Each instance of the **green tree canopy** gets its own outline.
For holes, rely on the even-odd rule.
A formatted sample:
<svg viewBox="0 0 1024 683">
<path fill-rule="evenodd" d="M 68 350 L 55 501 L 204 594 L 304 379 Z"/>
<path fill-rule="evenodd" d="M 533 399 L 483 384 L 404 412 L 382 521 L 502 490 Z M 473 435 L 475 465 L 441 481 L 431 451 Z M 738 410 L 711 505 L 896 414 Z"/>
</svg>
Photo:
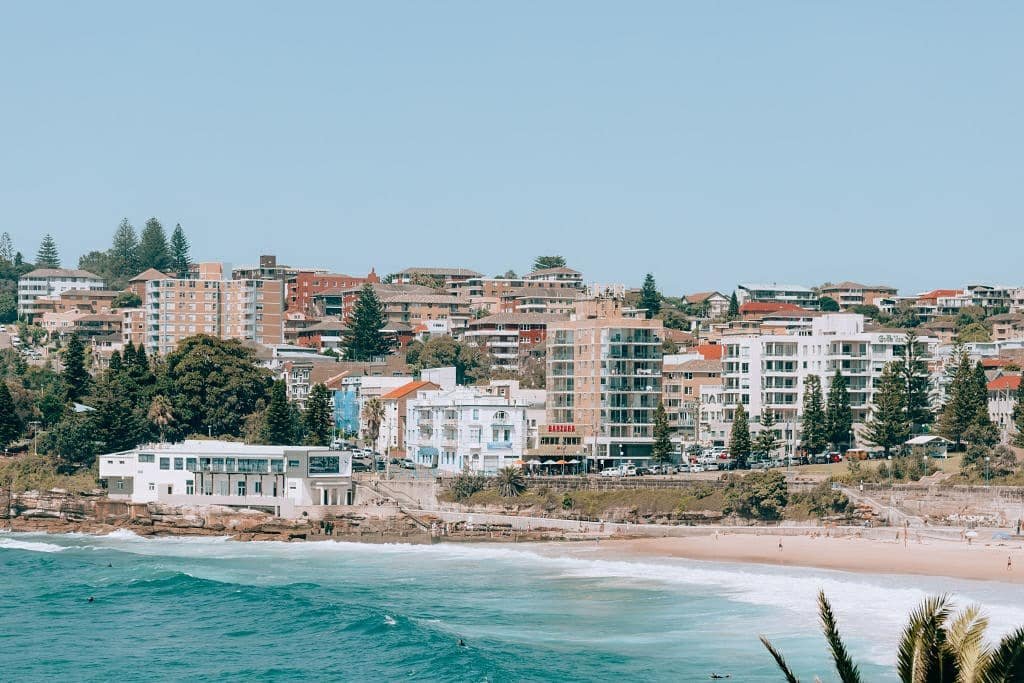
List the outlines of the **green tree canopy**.
<svg viewBox="0 0 1024 683">
<path fill-rule="evenodd" d="M 841 309 L 838 303 L 835 299 L 827 296 L 823 296 L 818 301 L 819 309 L 824 312 L 837 312 Z"/>
<path fill-rule="evenodd" d="M 170 250 L 170 270 L 179 277 L 182 277 L 188 273 L 191 264 L 190 253 L 190 244 L 180 224 L 176 224 L 171 236 L 169 248 Z"/>
<path fill-rule="evenodd" d="M 826 412 L 826 423 L 829 442 L 837 449 L 844 445 L 849 445 L 853 423 L 853 416 L 848 393 L 848 383 L 841 371 L 837 369 L 832 379 L 828 394 Z"/>
<path fill-rule="evenodd" d="M 152 267 L 165 273 L 171 266 L 171 260 L 170 251 L 165 230 L 159 221 L 154 217 L 147 221 L 141 235 L 138 248 L 138 265 L 140 272 Z"/>
<path fill-rule="evenodd" d="M 57 269 L 61 268 L 61 262 L 55 239 L 48 233 L 43 236 L 39 247 L 35 261 L 36 268 L 46 268 Z"/>
<path fill-rule="evenodd" d="M 551 256 L 539 256 L 534 260 L 532 268 L 533 271 L 554 268 L 565 268 L 567 263 L 564 257 L 557 255 L 553 255 Z"/>
<path fill-rule="evenodd" d="M 640 296 L 639 307 L 645 310 L 646 318 L 651 319 L 661 311 L 661 295 L 658 291 L 656 285 L 655 280 L 652 274 L 648 273 L 645 277 Z"/>
<path fill-rule="evenodd" d="M 766 470 L 735 477 L 730 480 L 725 493 L 728 511 L 749 519 L 774 520 L 779 519 L 783 514 L 788 501 L 788 488 L 784 474 L 775 470 Z"/>
<path fill-rule="evenodd" d="M 305 412 L 303 414 L 303 423 L 306 433 L 306 444 L 316 446 L 326 446 L 330 444 L 333 420 L 328 389 L 323 383 L 317 383 L 312 388 L 306 400 Z"/>
<path fill-rule="evenodd" d="M 654 413 L 652 455 L 656 463 L 666 463 L 671 461 L 672 457 L 673 445 L 671 439 L 671 429 L 668 418 L 663 402 L 659 401 Z"/>
<path fill-rule="evenodd" d="M 764 406 L 761 411 L 760 420 L 761 427 L 756 437 L 753 449 L 770 457 L 773 452 L 779 445 L 779 439 L 775 430 L 776 420 L 774 412 L 770 407 Z"/>
<path fill-rule="evenodd" d="M 947 399 L 944 405 L 937 424 L 940 434 L 956 442 L 957 450 L 961 447 L 964 434 L 979 415 L 978 394 L 976 390 L 974 372 L 966 351 L 961 348 L 956 351 L 954 367 L 950 383 L 947 389 Z"/>
<path fill-rule="evenodd" d="M 731 296 L 727 313 L 728 317 L 733 318 L 738 317 L 740 313 L 740 307 L 737 294 L 734 290 Z"/>
<path fill-rule="evenodd" d="M 15 408 L 14 401 L 6 381 L 0 376 L 0 451 L 18 439 L 24 429 L 24 425 Z"/>
<path fill-rule="evenodd" d="M 390 353 L 394 345 L 394 339 L 382 331 L 387 323 L 384 307 L 371 285 L 367 283 L 362 288 L 358 299 L 348 320 L 348 326 L 344 333 L 343 344 L 346 360 L 365 361 Z"/>
<path fill-rule="evenodd" d="M 133 292 L 129 291 L 122 291 L 117 294 L 113 300 L 111 305 L 113 309 L 126 308 L 136 308 L 142 305 L 141 298 Z"/>
<path fill-rule="evenodd" d="M 430 337 L 426 342 L 412 342 L 407 349 L 406 362 L 417 372 L 430 368 L 455 367 L 457 384 L 473 384 L 485 381 L 490 377 L 491 362 L 486 353 L 478 347 L 455 339 L 447 335 Z"/>
<path fill-rule="evenodd" d="M 930 380 L 927 365 L 924 359 L 923 346 L 914 332 L 910 330 L 905 337 L 902 352 L 895 368 L 897 376 L 903 385 L 907 416 L 912 434 L 920 433 L 924 425 L 930 424 L 933 420 L 930 404 Z"/>
<path fill-rule="evenodd" d="M 135 230 L 126 217 L 124 218 L 115 233 L 112 246 L 109 255 L 110 274 L 121 283 L 135 276 L 142 270 L 139 266 L 139 241 Z"/>
<path fill-rule="evenodd" d="M 820 378 L 816 375 L 807 375 L 804 381 L 804 394 L 802 410 L 802 446 L 809 453 L 813 454 L 820 453 L 826 449 L 829 441 L 829 437 Z"/>
<path fill-rule="evenodd" d="M 262 439 L 263 443 L 274 445 L 285 445 L 294 444 L 296 440 L 297 425 L 294 418 L 294 413 L 289 405 L 284 381 L 275 381 L 271 387 L 269 403 L 266 412 Z"/>
<path fill-rule="evenodd" d="M 64 366 L 62 377 L 67 390 L 68 399 L 74 401 L 85 395 L 88 390 L 91 379 L 85 364 L 85 351 L 84 346 L 77 333 L 73 333 L 70 337 L 64 350 Z"/>
<path fill-rule="evenodd" d="M 864 436 L 867 443 L 883 448 L 887 457 L 893 448 L 900 446 L 909 438 L 911 430 L 906 407 L 905 385 L 901 378 L 896 361 L 886 365 L 876 387 L 871 413 L 866 425 Z"/>
<path fill-rule="evenodd" d="M 730 434 L 730 440 L 729 449 L 731 457 L 735 460 L 737 468 L 745 469 L 751 448 L 751 439 L 747 414 L 743 402 L 737 402 Z"/>
<path fill-rule="evenodd" d="M 271 381 L 270 373 L 259 365 L 253 350 L 236 340 L 223 340 L 207 335 L 197 335 L 182 340 L 176 349 L 165 357 L 162 374 L 159 381 L 159 391 L 171 401 L 176 421 L 169 431 L 170 438 L 180 438 L 191 434 L 240 435 L 247 415 L 253 412 L 258 401 L 267 397 Z"/>
</svg>

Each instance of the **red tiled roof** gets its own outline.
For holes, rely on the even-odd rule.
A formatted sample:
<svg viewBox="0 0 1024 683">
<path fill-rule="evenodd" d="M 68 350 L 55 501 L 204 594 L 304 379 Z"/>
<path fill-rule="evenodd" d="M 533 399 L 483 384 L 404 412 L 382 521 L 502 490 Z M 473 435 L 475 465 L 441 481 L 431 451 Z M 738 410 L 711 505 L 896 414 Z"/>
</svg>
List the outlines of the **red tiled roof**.
<svg viewBox="0 0 1024 683">
<path fill-rule="evenodd" d="M 993 358 L 985 358 L 981 359 L 982 366 L 986 368 L 995 368 L 1002 367 L 1007 365 L 1014 364 L 1014 361 L 1008 358 L 998 357 Z"/>
<path fill-rule="evenodd" d="M 430 387 L 438 387 L 435 383 L 423 380 L 410 382 L 395 389 L 381 396 L 381 400 L 397 400 L 422 389 Z"/>
<path fill-rule="evenodd" d="M 741 315 L 774 313 L 781 312 L 800 312 L 806 310 L 796 305 L 789 303 L 749 302 L 748 302 L 740 306 L 739 311 Z"/>
<path fill-rule="evenodd" d="M 1016 391 L 1019 389 L 1021 382 L 1021 375 L 1003 375 L 989 382 L 987 386 L 989 391 L 1007 390 Z"/>
<path fill-rule="evenodd" d="M 717 344 L 700 344 L 693 349 L 707 361 L 716 361 L 721 360 L 723 354 L 724 346 Z"/>
<path fill-rule="evenodd" d="M 962 290 L 950 289 L 937 289 L 916 296 L 917 300 L 935 300 L 941 297 L 953 297 L 962 294 Z"/>
</svg>

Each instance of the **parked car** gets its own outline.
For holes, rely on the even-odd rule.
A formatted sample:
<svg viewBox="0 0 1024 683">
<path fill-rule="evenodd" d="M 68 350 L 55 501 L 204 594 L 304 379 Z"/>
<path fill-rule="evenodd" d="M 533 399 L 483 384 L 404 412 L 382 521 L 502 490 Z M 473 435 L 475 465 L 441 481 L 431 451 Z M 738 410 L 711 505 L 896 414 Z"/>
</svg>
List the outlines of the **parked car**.
<svg viewBox="0 0 1024 683">
<path fill-rule="evenodd" d="M 705 471 L 704 465 L 699 464 L 692 464 L 690 467 L 690 473 L 701 473 Z"/>
<path fill-rule="evenodd" d="M 703 466 L 706 471 L 717 471 L 720 469 L 719 462 L 714 459 Z"/>
<path fill-rule="evenodd" d="M 829 452 L 821 452 L 823 453 L 814 454 L 811 458 L 812 463 L 817 464 L 827 464 L 829 461 Z"/>
<path fill-rule="evenodd" d="M 399 462 L 399 466 L 403 469 L 416 469 L 416 465 L 414 461 L 410 459 L 404 459 Z"/>
<path fill-rule="evenodd" d="M 622 472 L 620 468 L 616 467 L 611 467 L 602 470 L 599 472 L 599 476 L 606 477 L 617 477 L 622 476 Z"/>
<path fill-rule="evenodd" d="M 622 465 L 621 472 L 622 470 L 622 476 L 637 476 L 637 469 L 635 465 L 632 464 Z"/>
<path fill-rule="evenodd" d="M 688 473 L 690 470 L 690 465 L 687 463 L 682 463 L 676 467 L 676 473 Z"/>
<path fill-rule="evenodd" d="M 359 460 L 352 460 L 352 472 L 365 472 L 372 471 L 373 465 L 373 461 Z"/>
</svg>

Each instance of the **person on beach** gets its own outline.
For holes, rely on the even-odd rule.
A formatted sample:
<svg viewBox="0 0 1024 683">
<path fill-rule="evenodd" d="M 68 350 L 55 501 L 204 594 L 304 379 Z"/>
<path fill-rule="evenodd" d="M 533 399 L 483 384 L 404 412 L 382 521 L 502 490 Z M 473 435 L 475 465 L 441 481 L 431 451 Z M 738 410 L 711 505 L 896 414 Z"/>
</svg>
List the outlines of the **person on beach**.
<svg viewBox="0 0 1024 683">
<path fill-rule="evenodd" d="M 783 549 L 783 543 L 781 537 L 779 540 L 778 546 L 778 550 L 781 552 Z"/>
<path fill-rule="evenodd" d="M 1012 571 L 1012 557 L 1008 555 L 1006 569 L 1008 571 Z"/>
</svg>

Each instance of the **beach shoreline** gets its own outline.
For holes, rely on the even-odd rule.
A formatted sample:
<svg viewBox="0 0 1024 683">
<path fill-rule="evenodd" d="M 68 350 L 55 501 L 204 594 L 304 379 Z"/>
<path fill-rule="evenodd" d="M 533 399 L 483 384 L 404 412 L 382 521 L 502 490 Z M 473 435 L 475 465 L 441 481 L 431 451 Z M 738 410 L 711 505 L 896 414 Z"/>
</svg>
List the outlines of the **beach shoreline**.
<svg viewBox="0 0 1024 683">
<path fill-rule="evenodd" d="M 594 544 L 604 555 L 630 559 L 649 558 L 666 558 L 790 567 L 805 567 L 859 573 L 913 575 L 1024 584 L 1024 540 L 968 542 L 913 538 L 891 541 L 850 536 L 835 537 L 819 534 L 781 536 L 763 528 L 760 534 L 720 532 L 684 537 L 611 539 Z"/>
<path fill-rule="evenodd" d="M 916 575 L 1024 584 L 1024 539 L 1016 537 L 1009 540 L 949 540 L 893 530 L 893 538 L 868 537 L 852 534 L 830 534 L 825 530 L 795 534 L 764 527 L 744 527 L 726 530 L 694 528 L 692 535 L 653 537 L 611 537 L 601 538 L 527 534 L 510 537 L 502 535 L 459 535 L 432 537 L 428 534 L 390 534 L 386 533 L 321 535 L 257 534 L 229 530 L 164 527 L 158 530 L 130 525 L 62 522 L 55 520 L 38 521 L 13 525 L 12 532 L 87 533 L 101 536 L 123 528 L 142 537 L 218 536 L 241 542 L 279 541 L 303 543 L 331 541 L 374 544 L 389 543 L 417 545 L 441 543 L 474 544 L 565 544 L 567 556 L 580 548 L 616 560 L 678 559 L 787 567 L 805 567 L 858 573 Z"/>
</svg>

